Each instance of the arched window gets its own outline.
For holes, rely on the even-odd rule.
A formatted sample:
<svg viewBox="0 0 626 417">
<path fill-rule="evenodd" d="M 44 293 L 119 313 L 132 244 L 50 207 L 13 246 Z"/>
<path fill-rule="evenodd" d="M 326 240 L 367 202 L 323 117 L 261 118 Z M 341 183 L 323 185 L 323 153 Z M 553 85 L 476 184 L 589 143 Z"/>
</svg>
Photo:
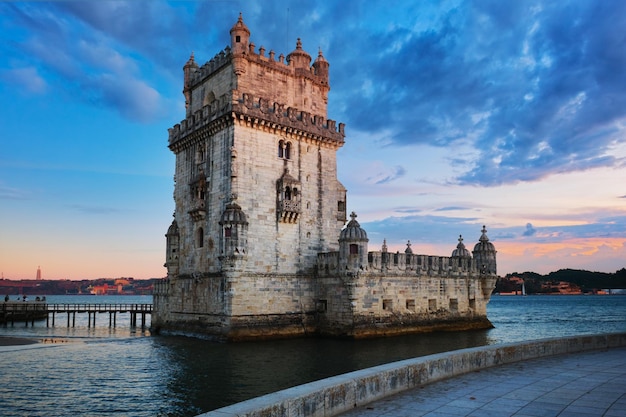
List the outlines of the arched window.
<svg viewBox="0 0 626 417">
<path fill-rule="evenodd" d="M 202 227 L 198 228 L 196 238 L 196 246 L 199 248 L 203 247 L 204 241 L 204 232 Z"/>
<path fill-rule="evenodd" d="M 358 246 L 357 244 L 350 244 L 349 249 L 351 255 L 357 254 L 359 253 Z"/>
<path fill-rule="evenodd" d="M 278 156 L 279 158 L 283 158 L 284 156 L 285 148 L 284 150 L 285 144 L 283 140 L 280 140 L 278 144 Z"/>
<path fill-rule="evenodd" d="M 292 195 L 290 187 L 286 187 L 285 190 L 285 200 L 291 200 Z"/>
<path fill-rule="evenodd" d="M 285 144 L 285 148 L 284 157 L 286 159 L 291 159 L 291 144 L 292 143 L 288 142 Z"/>
</svg>

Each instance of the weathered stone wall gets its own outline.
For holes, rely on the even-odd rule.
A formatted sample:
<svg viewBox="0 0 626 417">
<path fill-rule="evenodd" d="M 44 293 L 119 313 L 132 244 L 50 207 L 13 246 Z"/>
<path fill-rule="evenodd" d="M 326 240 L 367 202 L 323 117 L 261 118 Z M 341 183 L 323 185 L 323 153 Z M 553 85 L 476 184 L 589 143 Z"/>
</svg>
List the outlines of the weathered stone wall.
<svg viewBox="0 0 626 417">
<path fill-rule="evenodd" d="M 185 277 L 161 281 L 155 285 L 155 313 L 151 327 L 158 331 L 181 333 L 198 333 L 229 340 L 245 340 L 269 338 L 294 337 L 316 333 L 316 282 L 312 276 L 267 274 L 227 274 L 220 276 Z"/>
<path fill-rule="evenodd" d="M 340 335 L 358 338 L 425 332 L 436 330 L 461 330 L 492 327 L 486 316 L 486 306 L 496 278 L 471 276 L 459 277 L 445 277 L 419 276 L 415 274 L 389 275 L 361 271 L 335 278 L 325 277 L 320 279 L 320 293 L 318 302 L 326 306 L 326 313 L 321 315 L 320 332 L 324 334 Z"/>
</svg>

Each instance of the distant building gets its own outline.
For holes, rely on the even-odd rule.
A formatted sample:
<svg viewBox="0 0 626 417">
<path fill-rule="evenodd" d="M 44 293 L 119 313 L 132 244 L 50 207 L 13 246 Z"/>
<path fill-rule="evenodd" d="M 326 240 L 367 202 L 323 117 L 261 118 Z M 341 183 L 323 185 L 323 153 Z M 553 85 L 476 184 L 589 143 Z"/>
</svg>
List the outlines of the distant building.
<svg viewBox="0 0 626 417">
<path fill-rule="evenodd" d="M 183 68 L 186 118 L 169 130 L 169 147 L 176 156 L 173 220 L 166 234 L 166 258 L 167 278 L 155 284 L 152 323 L 154 330 L 173 333 L 202 333 L 229 340 L 287 337 L 316 334 L 358 338 L 445 329 L 490 328 L 485 309 L 496 280 L 496 251 L 484 228 L 472 256 L 460 239 L 451 257 L 414 255 L 408 243 L 405 253 L 388 253 L 385 243 L 380 251 L 368 252 L 368 237 L 353 215 L 347 224 L 346 190 L 337 178 L 336 152 L 344 143 L 344 125 L 326 117 L 329 86 L 329 64 L 320 50 L 314 63 L 298 38 L 295 49 L 285 57 L 255 46 L 241 17 L 230 30 L 231 45 L 200 67 L 193 54 Z"/>
</svg>

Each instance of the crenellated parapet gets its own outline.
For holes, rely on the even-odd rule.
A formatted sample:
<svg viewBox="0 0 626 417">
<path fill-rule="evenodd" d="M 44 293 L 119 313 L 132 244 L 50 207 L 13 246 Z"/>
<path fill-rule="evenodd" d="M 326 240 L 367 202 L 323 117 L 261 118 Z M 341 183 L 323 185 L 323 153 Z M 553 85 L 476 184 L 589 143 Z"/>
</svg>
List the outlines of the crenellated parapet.
<svg viewBox="0 0 626 417">
<path fill-rule="evenodd" d="M 326 62 L 320 50 L 318 58 L 314 64 L 310 66 L 297 65 L 295 60 L 286 58 L 282 53 L 277 56 L 273 49 L 266 55 L 266 49 L 262 46 L 255 52 L 255 43 L 250 43 L 246 51 L 241 53 L 234 53 L 228 45 L 210 60 L 190 73 L 187 87 L 192 88 L 201 83 L 206 79 L 224 67 L 232 63 L 234 58 L 243 58 L 249 62 L 257 64 L 263 67 L 267 70 L 277 71 L 286 75 L 303 77 L 316 84 L 327 87 L 328 85 L 328 72 L 326 66 L 322 65 Z"/>
<path fill-rule="evenodd" d="M 320 115 L 315 115 L 305 111 L 301 111 L 293 107 L 287 107 L 283 104 L 274 102 L 272 104 L 268 99 L 255 97 L 248 93 L 244 93 L 237 99 L 233 99 L 232 110 L 236 117 L 255 124 L 265 125 L 272 128 L 295 133 L 300 132 L 304 134 L 312 135 L 320 140 L 334 142 L 339 146 L 343 146 L 345 134 L 344 124 L 330 119 L 326 119 Z"/>
<path fill-rule="evenodd" d="M 209 126 L 224 116 L 230 115 L 232 108 L 230 100 L 227 97 L 227 95 L 222 95 L 221 97 L 204 106 L 199 110 L 191 114 L 179 123 L 168 129 L 169 136 L 168 141 L 170 149 L 178 142 L 187 137 L 191 134 L 199 130 Z"/>
<path fill-rule="evenodd" d="M 231 63 L 232 56 L 230 47 L 226 46 L 225 49 L 216 54 L 215 56 L 190 74 L 188 82 L 188 87 L 192 88 L 196 85 L 200 83 L 208 77 Z"/>
<path fill-rule="evenodd" d="M 240 120 L 255 124 L 264 125 L 270 128 L 284 131 L 290 133 L 302 134 L 326 142 L 334 143 L 338 146 L 343 146 L 345 134 L 345 125 L 330 119 L 326 119 L 320 115 L 316 115 L 277 103 L 270 103 L 268 99 L 254 97 L 244 92 L 239 98 L 235 98 L 231 101 L 224 95 L 190 115 L 179 123 L 168 129 L 169 135 L 168 143 L 171 148 L 178 142 L 192 133 L 209 126 L 222 117 L 227 115 Z"/>
<path fill-rule="evenodd" d="M 470 258 L 464 258 L 401 253 L 391 253 L 379 251 L 368 252 L 367 263 L 358 269 L 358 274 L 382 274 L 386 276 L 442 277 L 440 278 L 456 277 L 479 276 L 474 260 Z M 342 261 L 339 252 L 318 253 L 317 264 L 317 269 L 319 277 L 332 276 L 353 276 L 356 271 L 351 268 L 346 268 L 346 263 Z"/>
</svg>

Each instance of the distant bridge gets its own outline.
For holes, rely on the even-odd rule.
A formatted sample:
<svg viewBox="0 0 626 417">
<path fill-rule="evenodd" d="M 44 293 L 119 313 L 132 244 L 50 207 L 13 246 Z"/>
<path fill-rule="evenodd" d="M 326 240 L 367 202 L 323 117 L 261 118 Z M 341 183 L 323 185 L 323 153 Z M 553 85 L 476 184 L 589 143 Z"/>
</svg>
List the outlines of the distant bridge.
<svg viewBox="0 0 626 417">
<path fill-rule="evenodd" d="M 60 303 L 49 304 L 44 302 L 32 302 L 8 301 L 0 304 L 0 323 L 9 324 L 14 325 L 15 322 L 25 322 L 27 327 L 30 321 L 33 326 L 35 321 L 46 319 L 46 327 L 55 326 L 55 319 L 57 314 L 67 313 L 67 327 L 75 327 L 76 317 L 77 314 L 88 314 L 88 327 L 96 327 L 96 318 L 97 314 L 108 313 L 109 317 L 109 327 L 115 327 L 116 323 L 117 313 L 130 313 L 130 327 L 137 327 L 138 316 L 140 319 L 141 327 L 145 329 L 146 323 L 146 315 L 152 314 L 153 304 L 92 304 Z"/>
</svg>

